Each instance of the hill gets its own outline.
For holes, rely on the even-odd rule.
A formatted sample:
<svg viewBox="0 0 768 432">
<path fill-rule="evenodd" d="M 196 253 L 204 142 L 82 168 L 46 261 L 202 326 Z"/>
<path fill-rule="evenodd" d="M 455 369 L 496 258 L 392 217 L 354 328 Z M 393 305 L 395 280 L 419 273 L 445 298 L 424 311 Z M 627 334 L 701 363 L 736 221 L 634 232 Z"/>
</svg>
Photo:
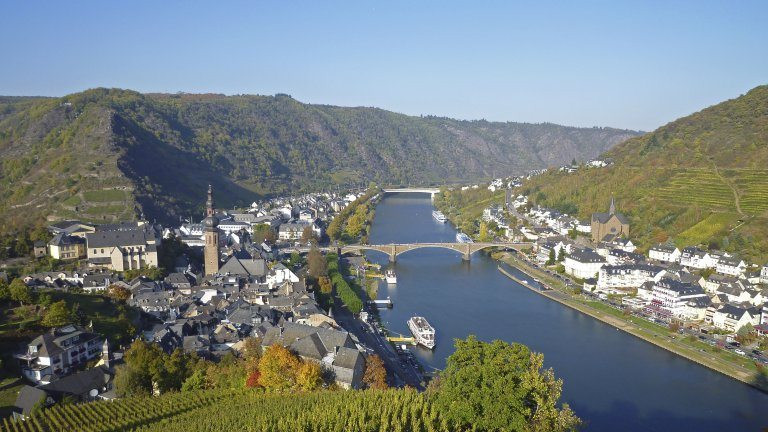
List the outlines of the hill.
<svg viewBox="0 0 768 432">
<path fill-rule="evenodd" d="M 222 206 L 248 203 L 260 197 L 290 191 L 306 191 L 372 181 L 389 184 L 441 184 L 520 173 L 530 169 L 590 158 L 637 133 L 632 131 L 603 128 L 577 128 L 548 124 L 502 123 L 408 116 L 374 108 L 352 108 L 303 104 L 286 95 L 266 96 L 240 96 L 169 94 L 142 94 L 128 90 L 95 89 L 59 98 L 0 98 L 0 227 L 24 226 L 42 218 L 55 219 L 77 217 L 87 220 L 106 221 L 131 218 L 142 213 L 148 218 L 166 221 L 201 213 L 204 185 L 213 183 Z"/>
<path fill-rule="evenodd" d="M 760 86 L 737 98 L 726 101 L 670 123 L 650 133 L 629 140 L 604 153 L 616 163 L 608 167 L 597 169 L 581 169 L 574 173 L 548 172 L 527 182 L 523 187 L 537 203 L 558 208 L 576 210 L 581 218 L 586 218 L 593 212 L 606 210 L 612 194 L 616 197 L 618 208 L 630 217 L 632 235 L 644 248 L 671 239 L 679 246 L 702 245 L 740 252 L 755 262 L 768 262 L 768 86 Z"/>
</svg>

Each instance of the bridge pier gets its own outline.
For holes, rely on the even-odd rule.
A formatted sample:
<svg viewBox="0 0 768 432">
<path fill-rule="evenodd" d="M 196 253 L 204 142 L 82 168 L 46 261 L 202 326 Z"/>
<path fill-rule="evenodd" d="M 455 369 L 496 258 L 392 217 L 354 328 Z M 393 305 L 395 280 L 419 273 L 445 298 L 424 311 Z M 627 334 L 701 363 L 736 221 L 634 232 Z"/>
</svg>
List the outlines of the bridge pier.
<svg viewBox="0 0 768 432">
<path fill-rule="evenodd" d="M 391 251 L 389 255 L 389 259 L 390 263 L 396 263 L 396 258 L 397 254 L 396 245 L 393 244 L 391 247 Z"/>
<path fill-rule="evenodd" d="M 470 261 L 471 257 L 471 252 L 470 243 L 466 243 L 465 251 L 463 253 L 462 259 L 465 261 Z"/>
</svg>

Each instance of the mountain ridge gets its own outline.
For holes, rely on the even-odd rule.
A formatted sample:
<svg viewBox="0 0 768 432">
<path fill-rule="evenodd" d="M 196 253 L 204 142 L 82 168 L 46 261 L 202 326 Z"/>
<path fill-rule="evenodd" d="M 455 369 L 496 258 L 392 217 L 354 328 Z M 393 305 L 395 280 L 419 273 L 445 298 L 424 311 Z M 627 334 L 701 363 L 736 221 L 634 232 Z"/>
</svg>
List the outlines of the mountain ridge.
<svg viewBox="0 0 768 432">
<path fill-rule="evenodd" d="M 143 216 L 166 221 L 199 213 L 206 184 L 213 183 L 222 206 L 244 204 L 267 195 L 325 189 L 353 183 L 444 184 L 521 173 L 530 169 L 589 159 L 638 132 L 609 128 L 580 128 L 546 124 L 457 120 L 438 116 L 414 117 L 381 109 L 304 104 L 283 93 L 273 96 L 198 94 L 144 94 L 130 90 L 97 88 L 57 98 L 35 97 L 0 97 L 0 200 L 0 227 L 27 226 L 30 219 L 79 218 L 98 221 Z"/>
<path fill-rule="evenodd" d="M 690 115 L 682 117 L 644 135 L 626 140 L 603 154 L 615 163 L 602 169 L 583 169 L 571 174 L 550 172 L 526 182 L 524 188 L 538 203 L 559 208 L 576 209 L 579 217 L 586 218 L 593 212 L 607 210 L 610 195 L 615 195 L 619 207 L 631 218 L 633 236 L 645 250 L 655 243 L 673 241 L 679 246 L 700 245 L 740 252 L 756 262 L 768 262 L 768 160 L 768 85 L 761 85 L 738 97 L 710 106 Z"/>
</svg>

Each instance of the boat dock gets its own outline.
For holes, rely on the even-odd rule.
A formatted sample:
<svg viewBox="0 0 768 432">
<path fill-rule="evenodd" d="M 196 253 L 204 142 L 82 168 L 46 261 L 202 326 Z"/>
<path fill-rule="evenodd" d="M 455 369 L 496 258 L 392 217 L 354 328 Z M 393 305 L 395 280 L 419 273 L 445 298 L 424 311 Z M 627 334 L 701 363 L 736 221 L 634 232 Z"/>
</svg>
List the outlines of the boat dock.
<svg viewBox="0 0 768 432">
<path fill-rule="evenodd" d="M 497 267 L 498 271 L 499 271 L 509 278 L 535 291 L 536 287 L 530 282 L 519 278 L 514 275 L 499 265 Z M 538 291 L 544 291 L 551 289 L 541 282 L 533 282 L 539 284 Z"/>
<path fill-rule="evenodd" d="M 393 308 L 393 303 L 390 297 L 387 297 L 387 299 L 381 300 L 373 300 L 368 302 L 368 303 L 377 307 L 378 308 Z"/>
<path fill-rule="evenodd" d="M 414 337 L 410 337 L 399 334 L 397 335 L 399 336 L 387 336 L 387 340 L 390 342 L 399 343 L 403 343 L 412 345 L 416 345 L 416 342 Z"/>
</svg>

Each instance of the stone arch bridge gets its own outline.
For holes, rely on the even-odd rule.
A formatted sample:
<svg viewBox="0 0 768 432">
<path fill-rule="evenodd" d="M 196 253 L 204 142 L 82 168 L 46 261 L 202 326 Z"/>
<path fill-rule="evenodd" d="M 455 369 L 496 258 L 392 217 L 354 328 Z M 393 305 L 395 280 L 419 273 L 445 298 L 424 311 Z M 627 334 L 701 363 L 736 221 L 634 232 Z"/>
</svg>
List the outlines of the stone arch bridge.
<svg viewBox="0 0 768 432">
<path fill-rule="evenodd" d="M 325 247 L 319 249 L 330 252 L 336 252 L 340 254 L 353 253 L 360 253 L 367 250 L 372 250 L 388 254 L 390 262 L 395 262 L 399 255 L 412 250 L 426 248 L 440 248 L 453 250 L 459 252 L 464 260 L 469 260 L 473 253 L 483 249 L 492 248 L 508 248 L 519 249 L 531 246 L 533 244 L 528 242 L 509 243 L 499 242 L 447 243 L 436 242 L 438 243 L 399 243 L 375 245 L 357 244 L 334 247 Z M 304 247 L 298 248 L 288 248 L 287 250 L 302 252 L 308 252 L 310 248 Z"/>
</svg>

